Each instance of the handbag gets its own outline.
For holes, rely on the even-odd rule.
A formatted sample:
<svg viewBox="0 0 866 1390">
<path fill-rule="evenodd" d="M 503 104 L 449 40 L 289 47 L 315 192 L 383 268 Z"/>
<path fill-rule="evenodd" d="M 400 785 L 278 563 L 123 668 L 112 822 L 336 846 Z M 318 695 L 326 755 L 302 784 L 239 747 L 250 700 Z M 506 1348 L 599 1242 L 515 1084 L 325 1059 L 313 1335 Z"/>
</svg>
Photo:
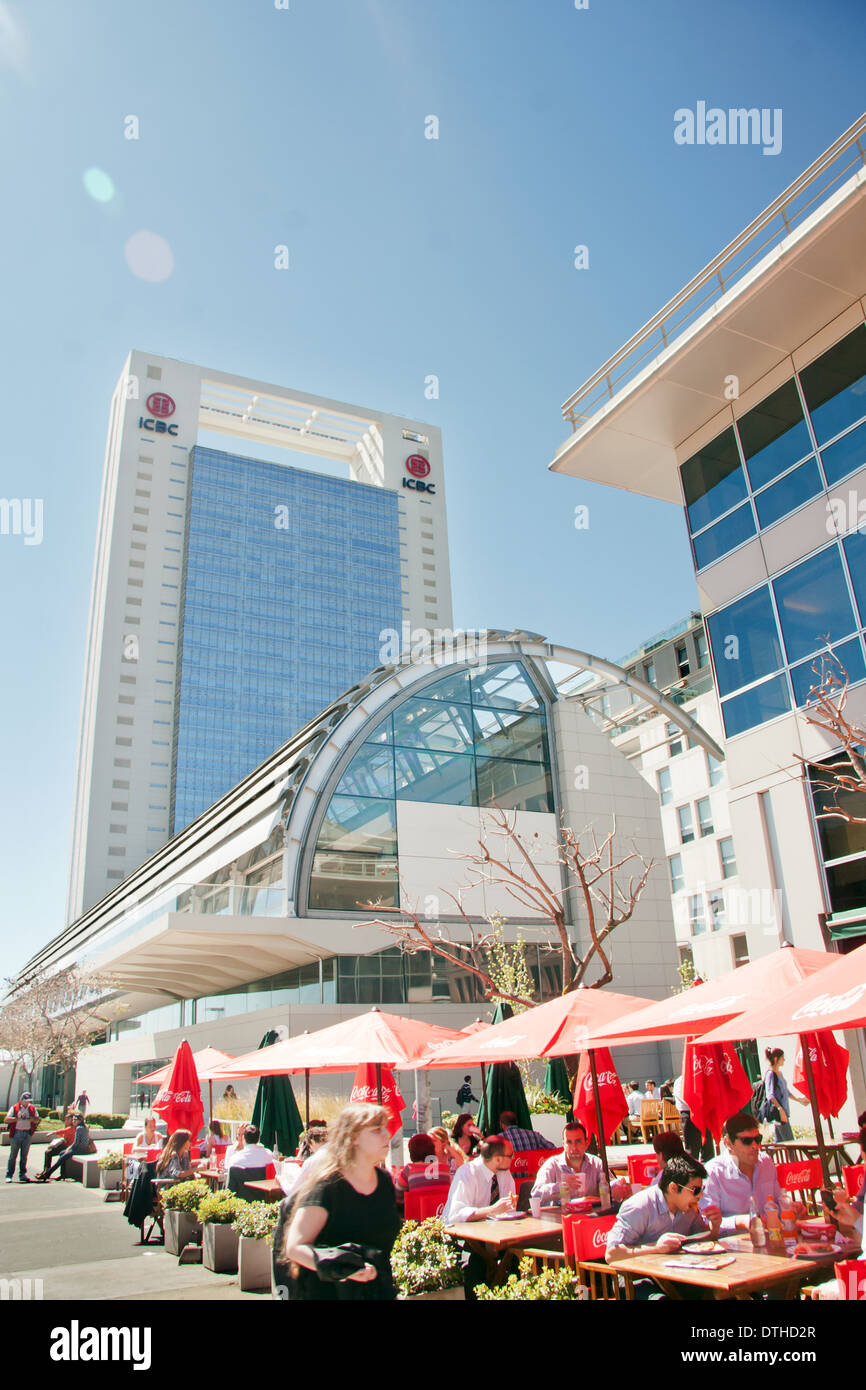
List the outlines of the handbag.
<svg viewBox="0 0 866 1390">
<path fill-rule="evenodd" d="M 93 1139 L 91 1137 L 88 1142 L 88 1147 L 86 1152 L 89 1154 L 94 1154 L 98 1152 L 97 1147 Z"/>
</svg>

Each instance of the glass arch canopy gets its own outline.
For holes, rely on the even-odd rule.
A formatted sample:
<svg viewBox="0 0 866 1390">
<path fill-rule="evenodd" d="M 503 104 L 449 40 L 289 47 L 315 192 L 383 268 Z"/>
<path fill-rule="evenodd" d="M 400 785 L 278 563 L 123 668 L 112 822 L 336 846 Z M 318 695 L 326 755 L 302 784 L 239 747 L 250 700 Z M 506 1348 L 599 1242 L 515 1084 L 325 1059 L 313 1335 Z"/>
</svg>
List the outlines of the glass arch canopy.
<svg viewBox="0 0 866 1390">
<path fill-rule="evenodd" d="M 336 786 L 321 824 L 313 858 L 308 905 L 311 910 L 355 911 L 359 902 L 373 900 L 385 907 L 399 907 L 397 804 L 399 800 L 454 805 L 552 812 L 554 805 L 546 709 L 522 662 L 509 661 L 489 666 L 484 672 L 456 671 L 406 699 L 381 721 L 356 753 Z"/>
</svg>

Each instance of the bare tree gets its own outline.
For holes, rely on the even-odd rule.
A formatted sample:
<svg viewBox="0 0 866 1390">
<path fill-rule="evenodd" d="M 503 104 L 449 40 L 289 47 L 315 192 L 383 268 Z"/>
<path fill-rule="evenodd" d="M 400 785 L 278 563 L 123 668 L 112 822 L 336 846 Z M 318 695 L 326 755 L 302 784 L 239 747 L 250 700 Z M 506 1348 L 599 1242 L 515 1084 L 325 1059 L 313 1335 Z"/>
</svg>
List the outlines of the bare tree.
<svg viewBox="0 0 866 1390">
<path fill-rule="evenodd" d="M 74 1067 L 80 1053 L 94 1037 L 105 1029 L 105 1021 L 94 1012 L 100 999 L 112 985 L 110 977 L 73 966 L 51 974 L 44 973 L 32 978 L 22 987 L 18 981 L 6 980 L 10 992 L 0 1014 L 0 1047 L 10 1054 L 16 1067 L 20 1066 L 30 1082 L 39 1067 L 51 1064 L 66 1072 Z"/>
<path fill-rule="evenodd" d="M 849 688 L 849 676 L 843 665 L 831 653 L 824 653 L 812 668 L 820 680 L 810 689 L 805 722 L 821 729 L 842 745 L 842 757 L 833 763 L 820 762 L 795 755 L 811 778 L 814 785 L 828 793 L 831 799 L 827 809 L 817 814 L 817 819 L 841 819 L 851 824 L 866 824 L 866 815 L 858 816 L 838 802 L 839 795 L 844 792 L 866 794 L 866 729 L 850 720 L 846 712 Z"/>
<path fill-rule="evenodd" d="M 494 807 L 492 834 L 504 841 L 504 854 L 493 853 L 486 841 L 478 841 L 478 851 L 464 857 L 470 878 L 467 888 L 497 884 L 523 909 L 547 926 L 553 938 L 550 944 L 561 964 L 562 994 L 583 984 L 589 967 L 597 960 L 602 971 L 589 987 L 598 988 L 613 980 L 612 962 L 604 944 L 613 931 L 632 916 L 655 861 L 646 861 L 635 847 L 620 856 L 615 849 L 616 819 L 614 814 L 611 830 L 600 843 L 592 825 L 579 834 L 564 826 L 557 849 L 559 862 L 565 867 L 570 881 L 565 888 L 549 884 L 517 829 L 517 816 Z M 534 1007 L 538 1001 L 499 989 L 483 956 L 495 947 L 496 933 L 480 931 L 468 915 L 459 896 L 447 892 L 466 928 L 469 941 L 455 940 L 443 925 L 427 921 L 418 911 L 401 906 L 392 920 L 377 918 L 374 922 L 394 937 L 403 953 L 431 952 L 468 972 L 478 980 L 486 999 L 500 999 L 525 1007 Z M 578 890 L 588 926 L 590 942 L 583 952 L 571 938 L 564 901 L 566 892 Z M 382 910 L 382 901 L 358 904 L 369 911 Z M 636 864 L 634 872 L 627 873 L 627 866 Z"/>
</svg>

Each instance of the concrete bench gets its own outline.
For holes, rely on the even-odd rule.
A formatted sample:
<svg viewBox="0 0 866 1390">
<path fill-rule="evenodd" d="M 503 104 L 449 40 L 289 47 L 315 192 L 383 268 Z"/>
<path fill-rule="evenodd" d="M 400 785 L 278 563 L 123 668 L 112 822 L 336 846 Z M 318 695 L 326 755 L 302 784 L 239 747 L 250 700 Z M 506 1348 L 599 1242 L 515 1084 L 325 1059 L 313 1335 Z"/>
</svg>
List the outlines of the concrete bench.
<svg viewBox="0 0 866 1390">
<path fill-rule="evenodd" d="M 67 1176 L 81 1181 L 85 1188 L 99 1187 L 100 1179 L 100 1173 L 98 1165 L 99 1155 L 74 1155 L 66 1160 L 65 1168 Z"/>
</svg>

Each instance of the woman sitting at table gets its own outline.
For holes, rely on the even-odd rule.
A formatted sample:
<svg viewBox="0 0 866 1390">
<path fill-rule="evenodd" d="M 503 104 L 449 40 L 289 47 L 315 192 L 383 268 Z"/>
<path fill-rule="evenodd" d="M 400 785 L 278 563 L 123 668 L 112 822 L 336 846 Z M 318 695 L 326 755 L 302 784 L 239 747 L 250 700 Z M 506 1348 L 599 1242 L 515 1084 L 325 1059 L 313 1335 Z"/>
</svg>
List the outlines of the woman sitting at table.
<svg viewBox="0 0 866 1390">
<path fill-rule="evenodd" d="M 170 1179 L 174 1181 L 181 1181 L 193 1178 L 195 1176 L 190 1159 L 191 1136 L 188 1130 L 179 1129 L 170 1136 L 157 1161 L 155 1177 L 159 1179 Z"/>
<path fill-rule="evenodd" d="M 201 1146 L 201 1158 L 205 1161 L 199 1166 L 208 1166 L 211 1160 L 217 1163 L 224 1158 L 230 1142 L 228 1137 L 223 1135 L 223 1129 L 219 1120 L 213 1119 L 209 1122 L 208 1131 Z"/>
<path fill-rule="evenodd" d="M 471 1114 L 465 1113 L 458 1116 L 451 1133 L 451 1137 L 456 1147 L 463 1153 L 465 1162 L 474 1157 L 482 1138 L 481 1134 Z"/>
<path fill-rule="evenodd" d="M 451 1178 L 451 1169 L 447 1162 L 441 1162 L 437 1160 L 435 1143 L 430 1134 L 420 1133 L 410 1137 L 408 1142 L 409 1162 L 399 1169 L 395 1176 L 398 1204 L 402 1205 L 404 1192 L 422 1190 L 432 1187 L 449 1185 Z"/>
<path fill-rule="evenodd" d="M 470 1160 L 468 1154 L 455 1143 L 444 1126 L 435 1126 L 429 1133 L 433 1141 L 436 1160 L 441 1164 L 447 1164 L 452 1177 L 459 1167 Z"/>
</svg>

